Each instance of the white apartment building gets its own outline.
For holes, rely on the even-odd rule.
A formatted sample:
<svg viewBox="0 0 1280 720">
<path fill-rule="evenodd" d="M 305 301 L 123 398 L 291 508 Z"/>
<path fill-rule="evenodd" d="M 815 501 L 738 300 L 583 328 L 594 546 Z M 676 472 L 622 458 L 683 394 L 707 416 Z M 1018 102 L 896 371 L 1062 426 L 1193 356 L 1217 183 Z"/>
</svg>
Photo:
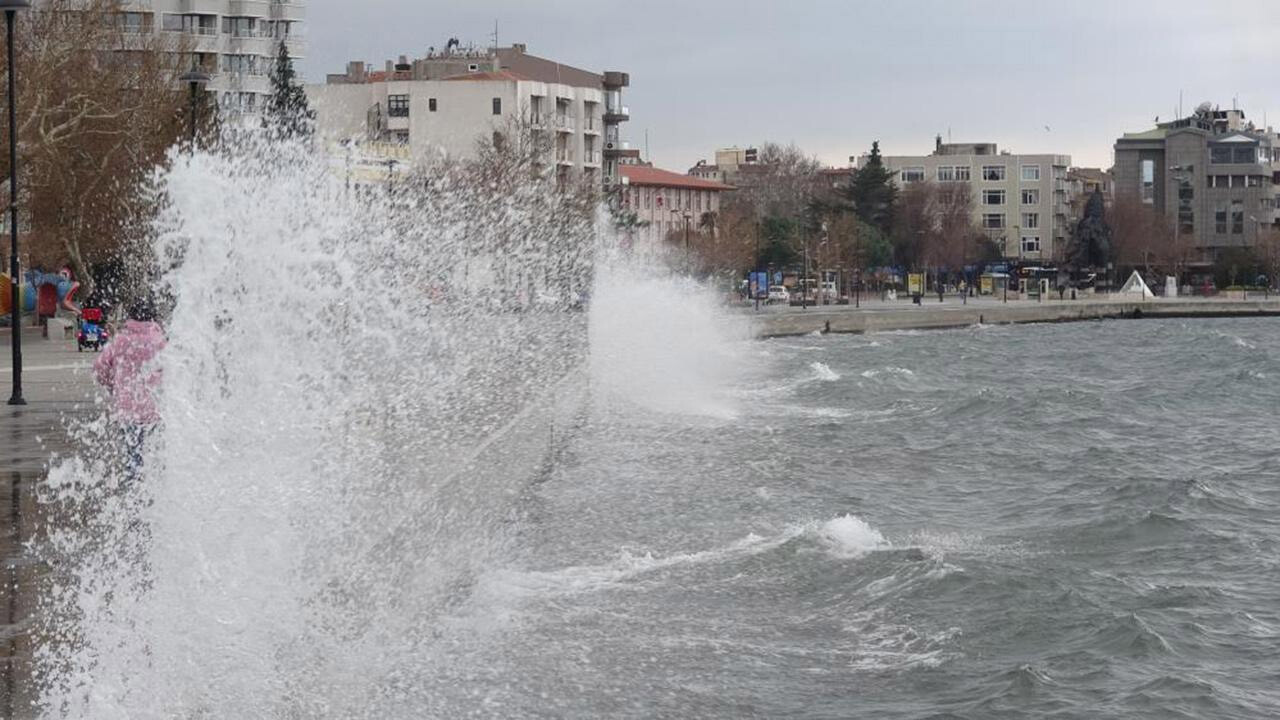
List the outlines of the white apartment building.
<svg viewBox="0 0 1280 720">
<path fill-rule="evenodd" d="M 527 55 L 522 44 L 510 48 L 477 50 L 450 49 L 410 62 L 404 57 L 380 71 L 367 71 L 363 63 L 350 63 L 346 75 L 331 75 L 325 84 L 307 85 L 308 98 L 317 115 L 318 132 L 329 141 L 392 141 L 406 146 L 413 162 L 441 156 L 456 158 L 473 157 L 480 142 L 490 141 L 494 134 L 522 126 L 543 134 L 550 154 L 546 161 L 555 164 L 560 178 L 600 183 L 614 181 L 622 151 L 619 124 L 627 120 L 630 112 L 621 103 L 621 90 L 630 82 L 625 73 L 611 72 L 596 74 Z"/>
<path fill-rule="evenodd" d="M 939 137 L 933 154 L 921 156 L 884 156 L 881 161 L 896 174 L 899 188 L 920 182 L 951 183 L 968 183 L 972 190 L 974 223 L 984 229 L 1008 259 L 1051 262 L 1067 245 L 1070 223 L 1067 173 L 1071 162 L 1070 156 L 1053 154 L 1017 155 L 999 152 L 995 143 L 944 144 Z M 866 165 L 867 155 L 858 159 L 858 168 Z"/>
<path fill-rule="evenodd" d="M 300 59 L 305 49 L 303 26 L 305 18 L 305 0 L 123 0 L 121 21 L 126 32 L 141 35 L 160 35 L 163 39 L 175 39 L 174 47 L 184 47 L 193 54 L 192 62 L 212 77 L 207 89 L 215 94 L 223 108 L 234 113 L 257 113 L 264 103 L 264 96 L 270 93 L 269 76 L 282 41 L 292 59 Z"/>
</svg>

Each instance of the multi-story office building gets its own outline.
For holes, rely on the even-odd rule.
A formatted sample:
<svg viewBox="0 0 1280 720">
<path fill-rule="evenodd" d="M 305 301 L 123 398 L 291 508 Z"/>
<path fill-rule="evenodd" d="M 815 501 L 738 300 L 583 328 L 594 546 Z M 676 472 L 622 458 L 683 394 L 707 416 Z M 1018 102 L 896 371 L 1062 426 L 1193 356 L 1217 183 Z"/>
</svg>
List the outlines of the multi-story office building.
<svg viewBox="0 0 1280 720">
<path fill-rule="evenodd" d="M 531 55 L 521 43 L 508 48 L 475 50 L 457 47 L 454 40 L 442 51 L 431 50 L 425 57 L 388 62 L 384 70 L 371 71 L 361 62 L 349 62 L 346 74 L 329 75 L 325 84 L 307 86 L 321 134 L 332 140 L 388 140 L 407 145 L 415 162 L 441 152 L 454 158 L 474 155 L 479 141 L 515 126 L 543 134 L 560 178 L 611 183 L 617 181 L 619 160 L 627 150 L 621 140 L 621 124 L 629 119 L 629 109 L 622 104 L 622 90 L 630 84 L 626 72 L 592 73 Z"/>
<path fill-rule="evenodd" d="M 284 43 L 291 58 L 300 59 L 305 49 L 302 30 L 305 14 L 305 0 L 124 0 L 121 9 L 121 23 L 127 34 L 155 35 L 176 40 L 172 45 L 192 52 L 192 62 L 210 75 L 211 80 L 207 89 L 215 94 L 223 108 L 232 113 L 257 113 L 264 103 L 264 98 L 270 91 L 269 77 L 280 43 Z"/>
<path fill-rule="evenodd" d="M 1270 227 L 1279 227 L 1280 179 L 1280 137 L 1270 128 L 1261 129 L 1246 120 L 1243 110 L 1218 110 L 1206 102 L 1190 117 L 1163 123 L 1151 130 L 1123 135 L 1115 144 L 1115 190 L 1117 201 L 1124 200 L 1149 206 L 1166 217 L 1178 234 L 1192 236 L 1200 264 L 1212 263 L 1226 248 L 1251 246 Z"/>
<path fill-rule="evenodd" d="M 1069 230 L 1067 171 L 1070 165 L 1070 156 L 1053 154 L 1017 155 L 999 151 L 995 143 L 947 144 L 939 136 L 933 154 L 920 156 L 883 156 L 884 166 L 896 173 L 899 188 L 926 181 L 940 184 L 967 183 L 972 191 L 974 223 L 982 228 L 1008 258 L 1049 263 L 1066 246 Z M 861 156 L 857 167 L 864 166 L 869 156 Z"/>
</svg>

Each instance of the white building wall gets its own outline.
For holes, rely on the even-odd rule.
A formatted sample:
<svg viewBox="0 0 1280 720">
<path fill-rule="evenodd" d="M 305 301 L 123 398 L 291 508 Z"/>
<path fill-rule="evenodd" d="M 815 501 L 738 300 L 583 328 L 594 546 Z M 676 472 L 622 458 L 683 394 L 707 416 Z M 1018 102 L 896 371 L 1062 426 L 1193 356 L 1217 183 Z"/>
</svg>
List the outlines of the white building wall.
<svg viewBox="0 0 1280 720">
<path fill-rule="evenodd" d="M 490 139 L 495 132 L 527 124 L 546 134 L 552 151 L 548 161 L 577 175 L 583 172 L 598 173 L 601 164 L 603 95 L 602 90 L 519 80 L 476 80 L 394 81 L 357 84 L 318 84 L 306 86 L 308 97 L 317 114 L 319 134 L 330 141 L 375 139 L 378 129 L 370 126 L 369 117 L 380 114 L 385 120 L 388 134 L 407 132 L 411 156 L 419 161 L 441 155 L 452 158 L 474 157 L 478 143 Z M 408 96 L 409 117 L 389 117 L 388 110 L 390 96 Z M 493 99 L 500 99 L 501 113 L 494 115 Z M 534 107 L 540 108 L 535 119 Z"/>
<path fill-rule="evenodd" d="M 180 40 L 201 56 L 203 69 L 211 75 L 209 90 L 215 92 L 225 104 L 255 112 L 262 106 L 263 98 L 270 90 L 269 75 L 282 40 L 285 44 L 292 59 L 301 59 L 305 50 L 305 0 L 123 0 L 121 12 L 146 19 L 136 32 L 153 34 L 165 39 Z M 252 21 L 235 23 L 230 29 L 225 26 L 226 19 Z M 247 63 L 229 59 L 242 57 L 254 58 Z M 180 29 L 167 29 L 174 24 L 180 25 Z"/>
</svg>

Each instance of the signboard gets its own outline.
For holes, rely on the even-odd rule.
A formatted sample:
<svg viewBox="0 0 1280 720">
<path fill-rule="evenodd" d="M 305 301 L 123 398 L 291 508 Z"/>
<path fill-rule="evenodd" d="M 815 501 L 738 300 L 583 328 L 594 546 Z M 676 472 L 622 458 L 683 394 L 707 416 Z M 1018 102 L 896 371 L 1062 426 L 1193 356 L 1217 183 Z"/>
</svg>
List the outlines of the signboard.
<svg viewBox="0 0 1280 720">
<path fill-rule="evenodd" d="M 912 295 L 923 294 L 924 284 L 924 275 L 920 273 L 910 273 L 908 276 L 908 293 Z"/>
<path fill-rule="evenodd" d="M 768 290 L 768 273 L 764 272 L 751 272 L 749 275 L 749 285 L 751 297 L 766 297 Z"/>
<path fill-rule="evenodd" d="M 991 295 L 994 291 L 994 278 L 990 275 L 982 275 L 980 278 L 980 293 L 983 295 Z"/>
</svg>

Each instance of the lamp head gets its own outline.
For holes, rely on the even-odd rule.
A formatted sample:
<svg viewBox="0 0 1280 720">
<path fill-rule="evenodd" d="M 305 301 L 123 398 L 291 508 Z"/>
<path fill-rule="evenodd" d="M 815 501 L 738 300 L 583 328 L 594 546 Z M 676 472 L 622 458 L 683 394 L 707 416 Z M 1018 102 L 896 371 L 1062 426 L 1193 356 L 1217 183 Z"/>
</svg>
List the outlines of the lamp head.
<svg viewBox="0 0 1280 720">
<path fill-rule="evenodd" d="M 202 70 L 193 67 L 192 69 L 182 74 L 179 79 L 183 82 L 202 86 L 206 84 L 210 81 L 210 75 Z M 6 0 L 0 0 L 1 3 Z"/>
</svg>

